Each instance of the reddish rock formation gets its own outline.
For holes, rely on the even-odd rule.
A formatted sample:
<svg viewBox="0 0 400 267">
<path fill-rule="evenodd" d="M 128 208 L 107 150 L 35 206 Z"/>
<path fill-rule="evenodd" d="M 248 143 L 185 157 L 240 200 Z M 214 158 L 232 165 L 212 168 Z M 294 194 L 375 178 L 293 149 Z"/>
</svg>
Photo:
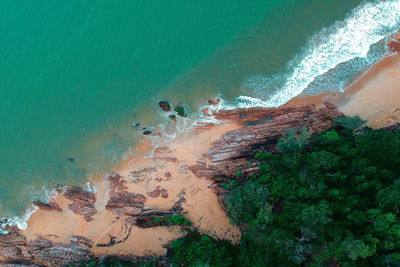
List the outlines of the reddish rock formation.
<svg viewBox="0 0 400 267">
<path fill-rule="evenodd" d="M 49 210 L 49 211 L 53 210 L 61 212 L 62 210 L 62 208 L 52 199 L 47 203 L 48 202 L 38 201 L 33 201 L 33 204 L 37 206 L 40 209 Z"/>
<path fill-rule="evenodd" d="M 82 245 L 83 245 L 90 248 L 92 247 L 94 242 L 88 238 L 82 236 L 75 235 L 71 237 L 70 242 L 71 244 Z"/>
<path fill-rule="evenodd" d="M 126 215 L 137 215 L 141 213 L 144 207 L 143 203 L 148 199 L 141 194 L 137 194 L 124 192 L 112 192 L 109 200 L 105 208 L 112 211 L 114 213 L 121 215 L 121 216 Z"/>
<path fill-rule="evenodd" d="M 125 179 L 121 179 L 124 178 L 118 174 L 111 174 L 105 179 L 110 183 L 110 187 L 111 191 L 115 191 L 116 190 L 120 191 L 124 191 L 127 189 L 126 184 L 127 183 Z"/>
<path fill-rule="evenodd" d="M 74 264 L 79 264 L 83 262 L 87 262 L 95 259 L 95 256 L 86 248 L 82 246 L 73 244 L 64 244 L 52 243 L 51 241 L 44 239 L 40 239 L 33 242 L 30 242 L 26 248 L 28 252 L 32 255 L 31 261 L 34 263 L 47 266 L 60 266 Z"/>
<path fill-rule="evenodd" d="M 220 176 L 224 177 L 233 176 L 238 169 L 244 172 L 253 172 L 257 170 L 257 167 L 247 165 L 249 161 L 253 156 L 255 150 L 259 151 L 263 149 L 270 151 L 276 150 L 275 146 L 279 138 L 289 129 L 300 129 L 305 126 L 315 132 L 324 131 L 330 128 L 333 120 L 344 115 L 335 108 L 334 104 L 325 103 L 326 107 L 318 109 L 313 105 L 309 105 L 297 107 L 261 108 L 241 109 L 220 111 L 213 115 L 218 119 L 230 120 L 244 124 L 242 128 L 228 132 L 221 138 L 217 141 L 213 143 L 209 151 L 204 154 L 206 160 L 189 168 L 196 176 L 212 178 L 217 181 Z"/>
<path fill-rule="evenodd" d="M 69 186 L 65 192 L 63 194 L 64 197 L 72 201 L 72 203 L 68 204 L 69 209 L 71 209 L 74 213 L 82 215 L 86 221 L 90 221 L 93 220 L 92 217 L 96 212 L 96 209 L 94 208 L 95 198 L 94 192 L 91 192 L 79 187 L 71 186 Z"/>
<path fill-rule="evenodd" d="M 391 39 L 388 43 L 388 47 L 391 52 L 395 53 L 399 53 L 400 51 L 400 32 L 391 38 Z"/>
<path fill-rule="evenodd" d="M 110 197 L 105 208 L 112 211 L 112 212 L 122 216 L 124 215 L 128 215 L 132 216 L 140 214 L 142 211 L 144 206 L 143 204 L 148 199 L 144 195 L 140 194 L 136 194 L 127 192 L 125 187 L 126 182 L 123 177 L 118 174 L 111 174 L 105 179 L 110 182 L 110 189 L 109 195 Z"/>
<path fill-rule="evenodd" d="M 162 188 L 159 187 L 159 186 L 154 190 L 152 191 L 147 193 L 148 196 L 154 198 L 159 197 L 161 195 L 162 198 L 168 198 L 168 191 L 166 189 Z"/>
<path fill-rule="evenodd" d="M 30 264 L 37 264 L 43 266 L 60 266 L 72 264 L 77 264 L 95 259 L 94 255 L 86 248 L 79 245 L 69 244 L 54 244 L 49 240 L 41 238 L 27 244 L 25 238 L 15 231 L 8 234 L 0 235 L 0 256 L 4 257 L 13 267 L 14 262 Z"/>
<path fill-rule="evenodd" d="M 12 233 L 4 234 L 0 234 L 0 254 L 1 256 L 11 260 L 27 260 L 31 258 L 31 255 L 26 253 L 25 249 L 21 249 L 26 243 L 25 237 L 22 236 L 15 232 L 10 232 Z"/>
<path fill-rule="evenodd" d="M 219 104 L 221 100 L 217 98 L 213 98 L 215 99 L 210 99 L 206 102 L 210 105 L 215 105 Z"/>
</svg>

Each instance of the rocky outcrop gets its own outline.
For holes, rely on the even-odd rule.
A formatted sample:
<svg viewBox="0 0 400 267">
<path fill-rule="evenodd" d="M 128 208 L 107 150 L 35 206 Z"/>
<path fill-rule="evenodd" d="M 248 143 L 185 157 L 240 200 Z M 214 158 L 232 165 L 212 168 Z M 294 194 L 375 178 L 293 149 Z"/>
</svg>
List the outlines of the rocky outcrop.
<svg viewBox="0 0 400 267">
<path fill-rule="evenodd" d="M 388 45 L 389 50 L 393 53 L 399 53 L 400 51 L 400 32 L 395 35 L 389 40 Z"/>
<path fill-rule="evenodd" d="M 110 196 L 109 200 L 105 208 L 112 211 L 112 212 L 122 216 L 125 215 L 137 215 L 141 213 L 144 207 L 143 203 L 148 199 L 141 194 L 137 194 L 125 192 L 113 192 Z"/>
<path fill-rule="evenodd" d="M 113 173 L 106 178 L 110 185 L 110 197 L 105 208 L 121 216 L 130 216 L 125 222 L 126 229 L 133 225 L 143 228 L 153 227 L 161 225 L 153 222 L 154 217 L 162 218 L 166 216 L 170 216 L 174 214 L 179 214 L 183 211 L 181 205 L 184 200 L 183 196 L 176 202 L 170 210 L 159 210 L 151 209 L 143 204 L 148 200 L 144 195 L 131 193 L 126 191 L 126 180 L 118 174 Z M 168 191 L 160 187 L 158 187 L 154 190 L 146 194 L 150 197 L 157 197 L 168 198 Z M 154 168 L 148 168 L 136 172 L 136 173 L 153 172 L 157 170 Z M 110 244 L 115 244 L 116 241 L 111 240 Z M 108 246 L 109 244 L 101 245 Z"/>
<path fill-rule="evenodd" d="M 82 245 L 87 247 L 90 248 L 92 247 L 94 242 L 88 238 L 81 236 L 75 235 L 71 237 L 70 242 L 72 244 L 78 245 Z"/>
<path fill-rule="evenodd" d="M 147 193 L 148 196 L 152 198 L 155 198 L 161 196 L 163 198 L 168 198 L 168 191 L 166 189 L 162 188 L 161 189 L 158 185 L 158 187 L 152 191 Z"/>
<path fill-rule="evenodd" d="M 54 243 L 49 240 L 43 238 L 39 238 L 34 241 L 27 243 L 24 237 L 17 232 L 11 232 L 9 233 L 0 235 L 0 255 L 10 264 L 19 263 L 28 266 L 34 264 L 42 266 L 60 266 L 72 264 L 77 264 L 95 259 L 95 256 L 86 248 L 80 245 L 74 244 L 60 244 Z"/>
<path fill-rule="evenodd" d="M 29 260 L 32 256 L 28 253 L 26 253 L 26 249 L 24 249 L 26 244 L 26 241 L 24 236 L 20 235 L 16 232 L 11 232 L 7 234 L 0 234 L 0 254 L 1 256 L 11 260 Z"/>
<path fill-rule="evenodd" d="M 126 181 L 123 177 L 118 174 L 110 174 L 106 179 L 110 184 L 110 189 L 109 196 L 110 196 L 105 208 L 121 216 L 126 215 L 132 216 L 140 214 L 143 211 L 144 205 L 147 199 L 144 195 L 138 194 L 130 193 L 126 191 Z"/>
<path fill-rule="evenodd" d="M 69 209 L 73 211 L 74 213 L 82 215 L 86 221 L 93 221 L 92 216 L 96 213 L 96 209 L 94 208 L 94 204 L 96 200 L 95 197 L 94 192 L 86 190 L 82 188 L 73 186 L 69 186 L 63 194 L 64 197 L 72 201 L 72 203 L 68 204 Z"/>
<path fill-rule="evenodd" d="M 261 108 L 240 109 L 219 111 L 213 114 L 217 119 L 224 120 L 228 120 L 243 124 L 242 128 L 228 132 L 217 141 L 213 143 L 209 151 L 204 154 L 204 160 L 200 161 L 195 165 L 189 168 L 196 176 L 212 178 L 217 181 L 219 177 L 234 176 L 236 171 L 240 170 L 243 173 L 257 171 L 257 166 L 249 163 L 252 159 L 255 151 L 259 151 L 266 150 L 272 152 L 276 151 L 276 146 L 278 139 L 284 135 L 288 129 L 299 130 L 303 127 L 307 127 L 314 132 L 325 131 L 330 128 L 334 119 L 343 116 L 332 103 L 325 103 L 325 107 L 317 109 L 314 105 L 308 105 L 297 107 Z"/>
<path fill-rule="evenodd" d="M 207 103 L 210 105 L 216 105 L 220 103 L 222 101 L 220 99 L 216 98 L 212 99 L 207 100 Z"/>
<path fill-rule="evenodd" d="M 40 239 L 35 241 L 28 244 L 27 248 L 28 252 L 32 255 L 32 260 L 34 263 L 49 266 L 60 266 L 74 264 L 78 264 L 96 259 L 96 257 L 86 248 L 80 245 L 70 244 L 61 244 L 55 243 L 54 245 L 51 241 L 44 239 Z"/>
<path fill-rule="evenodd" d="M 159 257 L 147 256 L 141 256 L 127 255 L 123 256 L 119 255 L 116 256 L 108 255 L 98 258 L 90 252 L 90 250 L 84 246 L 91 247 L 87 245 L 92 243 L 92 241 L 86 238 L 79 236 L 73 236 L 71 239 L 71 244 L 64 244 L 56 243 L 44 238 L 39 238 L 31 242 L 26 242 L 25 238 L 16 231 L 14 231 L 7 234 L 0 234 L 0 255 L 2 262 L 0 262 L 0 266 L 9 267 L 42 266 L 80 266 L 85 263 L 96 261 L 99 265 L 104 264 L 108 266 L 107 262 L 110 258 L 114 258 L 136 264 L 160 259 L 163 267 L 168 262 L 168 258 L 164 256 Z M 118 243 L 118 241 L 113 242 Z"/>
<path fill-rule="evenodd" d="M 52 199 L 48 201 L 50 202 L 37 201 L 33 201 L 33 204 L 37 206 L 40 209 L 49 210 L 49 211 L 53 210 L 61 212 L 62 210 L 62 208 L 55 202 L 56 201 Z"/>
</svg>

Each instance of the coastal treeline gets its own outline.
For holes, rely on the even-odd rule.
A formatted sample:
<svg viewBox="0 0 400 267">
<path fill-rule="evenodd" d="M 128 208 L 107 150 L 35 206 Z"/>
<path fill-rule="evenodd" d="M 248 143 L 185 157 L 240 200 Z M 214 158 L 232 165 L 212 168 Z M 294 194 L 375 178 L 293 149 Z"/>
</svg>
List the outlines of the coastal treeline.
<svg viewBox="0 0 400 267">
<path fill-rule="evenodd" d="M 376 130 L 362 126 L 364 122 L 358 117 L 344 117 L 335 121 L 330 131 L 313 134 L 307 129 L 287 133 L 277 145 L 281 153 L 272 154 L 265 151 L 253 155 L 259 167 L 257 175 L 247 176 L 238 171 L 238 177 L 233 177 L 223 185 L 227 190 L 225 202 L 231 222 L 241 228 L 243 235 L 239 244 L 235 247 L 226 241 L 212 239 L 211 237 L 193 232 L 171 244 L 171 262 L 177 266 L 400 266 L 400 223 L 399 216 L 400 194 L 400 131 Z"/>
</svg>

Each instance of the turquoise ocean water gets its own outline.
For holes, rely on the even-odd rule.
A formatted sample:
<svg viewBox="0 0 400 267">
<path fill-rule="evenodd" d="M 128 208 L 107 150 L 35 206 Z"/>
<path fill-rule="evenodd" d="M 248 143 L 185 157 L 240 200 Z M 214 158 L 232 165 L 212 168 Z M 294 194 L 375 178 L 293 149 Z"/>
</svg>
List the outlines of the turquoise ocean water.
<svg viewBox="0 0 400 267">
<path fill-rule="evenodd" d="M 311 93 L 342 88 L 358 73 L 386 55 L 384 39 L 399 27 L 400 1 L 320 0 L 208 0 L 198 1 L 184 0 L 164 1 L 124 0 L 72 1 L 28 0 L 22 1 L 2 0 L 0 7 L 0 217 L 22 215 L 32 199 L 44 197 L 53 184 L 82 184 L 91 173 L 108 169 L 118 162 L 124 152 L 143 136 L 132 124 L 138 122 L 144 127 L 156 128 L 164 125 L 172 133 L 184 127 L 184 122 L 178 122 L 178 126 L 168 121 L 156 105 L 159 100 L 168 99 L 175 105 L 182 104 L 189 110 L 191 118 L 195 118 L 206 99 L 221 94 L 231 106 L 278 105 L 302 92 Z M 74 163 L 67 160 L 68 156 L 75 157 Z"/>
</svg>

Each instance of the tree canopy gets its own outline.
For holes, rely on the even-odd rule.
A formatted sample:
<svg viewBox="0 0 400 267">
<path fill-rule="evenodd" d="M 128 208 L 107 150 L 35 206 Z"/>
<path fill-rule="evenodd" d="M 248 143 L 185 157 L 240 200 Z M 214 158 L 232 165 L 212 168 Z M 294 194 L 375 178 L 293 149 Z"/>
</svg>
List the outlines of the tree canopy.
<svg viewBox="0 0 400 267">
<path fill-rule="evenodd" d="M 363 121 L 357 118 L 343 118 L 335 122 L 334 127 L 327 132 L 311 135 L 307 128 L 299 132 L 290 132 L 277 144 L 282 153 L 272 154 L 265 152 L 254 155 L 259 163 L 259 173 L 251 177 L 246 177 L 242 183 L 230 183 L 229 192 L 226 197 L 227 213 L 232 223 L 243 228 L 243 237 L 236 250 L 219 251 L 217 242 L 207 251 L 210 261 L 204 260 L 200 263 L 215 266 L 325 266 L 338 264 L 342 266 L 400 266 L 400 223 L 399 216 L 400 194 L 400 133 L 360 127 Z M 227 261 L 216 261 L 219 254 Z M 179 248 L 173 244 L 172 248 L 179 252 Z M 174 261 L 179 265 L 183 261 Z M 230 251 L 230 257 L 225 255 Z"/>
</svg>

